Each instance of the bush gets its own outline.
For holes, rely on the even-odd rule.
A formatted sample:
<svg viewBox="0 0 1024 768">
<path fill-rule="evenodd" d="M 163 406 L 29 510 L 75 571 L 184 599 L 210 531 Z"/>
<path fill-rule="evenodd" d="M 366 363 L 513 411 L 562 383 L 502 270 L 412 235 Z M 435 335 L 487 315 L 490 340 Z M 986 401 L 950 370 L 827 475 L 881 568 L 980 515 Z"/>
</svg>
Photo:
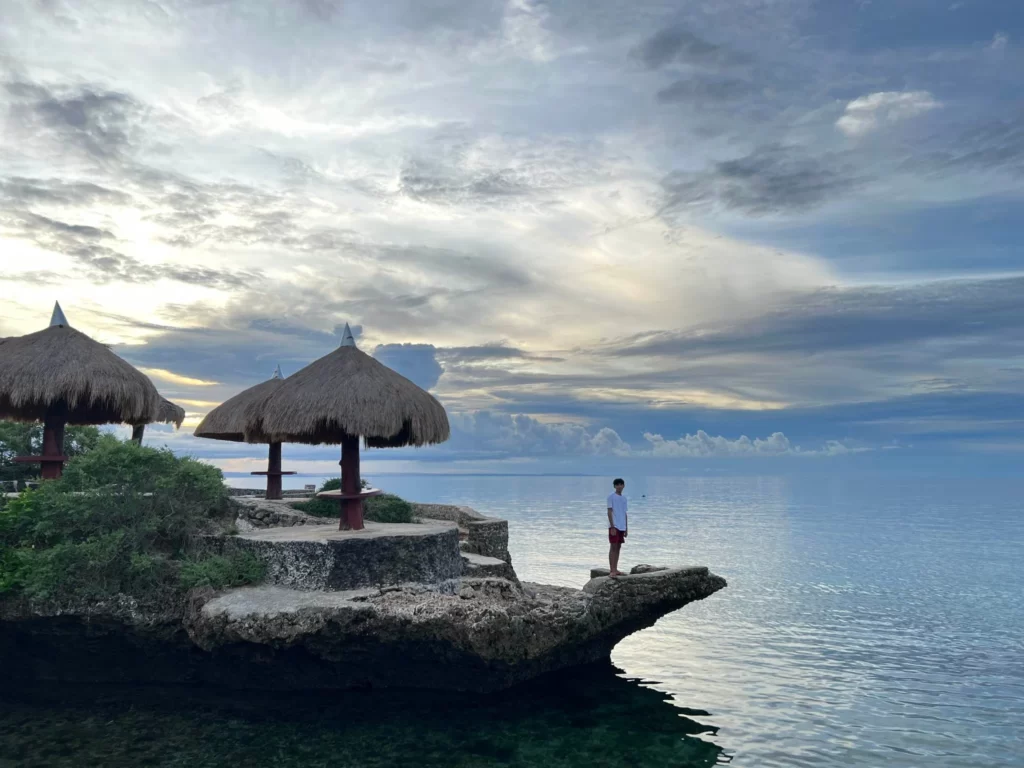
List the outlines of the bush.
<svg viewBox="0 0 1024 768">
<path fill-rule="evenodd" d="M 382 494 L 364 499 L 364 519 L 371 521 L 385 523 L 413 523 L 413 509 L 410 503 L 393 494 Z M 340 505 L 338 501 L 316 498 L 309 501 L 291 504 L 295 508 L 313 516 L 335 518 L 340 517 Z M 340 479 L 332 478 L 325 481 L 316 492 L 339 489 L 341 485 Z M 363 479 L 362 488 L 369 487 L 367 482 Z"/>
<path fill-rule="evenodd" d="M 264 564 L 251 553 L 234 553 L 228 556 L 215 555 L 202 559 L 190 559 L 183 562 L 181 566 L 180 579 L 182 586 L 187 589 L 202 587 L 211 587 L 216 589 L 246 585 L 259 582 L 264 578 L 266 569 Z"/>
<path fill-rule="evenodd" d="M 43 483 L 37 490 L 26 492 L 0 510 L 0 594 L 17 592 L 36 599 L 78 598 L 95 599 L 122 593 L 142 598 L 166 597 L 179 594 L 197 584 L 218 587 L 255 582 L 262 576 L 251 562 L 198 555 L 194 545 L 199 535 L 223 532 L 229 526 L 227 493 L 220 470 L 190 458 L 176 458 L 170 451 L 147 448 L 106 435 L 99 439 L 94 449 L 69 461 L 61 479 Z"/>
</svg>

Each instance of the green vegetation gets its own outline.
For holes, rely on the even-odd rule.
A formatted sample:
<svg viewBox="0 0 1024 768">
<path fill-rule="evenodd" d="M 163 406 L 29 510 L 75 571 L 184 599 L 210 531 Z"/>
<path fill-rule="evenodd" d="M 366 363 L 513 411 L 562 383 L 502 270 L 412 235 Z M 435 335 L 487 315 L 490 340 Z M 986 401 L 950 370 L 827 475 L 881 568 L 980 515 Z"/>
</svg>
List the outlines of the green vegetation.
<svg viewBox="0 0 1024 768">
<path fill-rule="evenodd" d="M 409 502 L 393 494 L 383 494 L 364 499 L 364 519 L 384 523 L 413 523 L 413 507 Z M 340 516 L 340 502 L 316 498 L 309 501 L 293 503 L 293 507 L 308 514 L 320 517 L 331 517 L 336 518 Z M 341 479 L 333 478 L 325 481 L 318 490 L 318 492 L 340 489 Z M 369 486 L 364 479 L 361 486 L 365 488 Z"/>
<path fill-rule="evenodd" d="M 197 586 L 219 588 L 257 582 L 263 576 L 261 565 L 250 555 L 218 556 L 202 551 L 200 535 L 225 532 L 231 525 L 228 499 L 220 470 L 190 458 L 177 458 L 170 451 L 147 448 L 106 435 L 99 437 L 93 448 L 69 461 L 61 479 L 46 482 L 0 508 L 0 594 L 14 593 L 37 599 L 100 599 L 121 593 L 144 599 L 169 599 Z"/>
<path fill-rule="evenodd" d="M 26 423 L 0 420 L 0 481 L 23 481 L 38 478 L 40 469 L 38 464 L 15 463 L 13 459 L 18 456 L 41 454 L 43 427 L 38 423 Z M 94 426 L 68 426 L 65 431 L 64 454 L 71 457 L 79 456 L 96 447 L 100 438 L 100 431 Z"/>
</svg>

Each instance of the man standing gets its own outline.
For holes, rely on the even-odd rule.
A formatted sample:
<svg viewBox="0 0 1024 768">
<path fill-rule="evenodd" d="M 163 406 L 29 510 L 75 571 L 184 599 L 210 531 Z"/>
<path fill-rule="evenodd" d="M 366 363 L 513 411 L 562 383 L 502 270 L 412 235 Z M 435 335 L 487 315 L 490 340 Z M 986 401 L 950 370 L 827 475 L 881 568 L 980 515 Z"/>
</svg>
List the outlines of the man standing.
<svg viewBox="0 0 1024 768">
<path fill-rule="evenodd" d="M 626 483 L 620 477 L 613 481 L 614 492 L 607 497 L 607 510 L 609 525 L 609 533 L 610 551 L 609 556 L 610 576 L 615 577 L 623 574 L 617 569 L 621 546 L 625 541 L 627 535 L 628 523 L 627 513 L 628 509 L 627 497 L 622 494 Z"/>
</svg>

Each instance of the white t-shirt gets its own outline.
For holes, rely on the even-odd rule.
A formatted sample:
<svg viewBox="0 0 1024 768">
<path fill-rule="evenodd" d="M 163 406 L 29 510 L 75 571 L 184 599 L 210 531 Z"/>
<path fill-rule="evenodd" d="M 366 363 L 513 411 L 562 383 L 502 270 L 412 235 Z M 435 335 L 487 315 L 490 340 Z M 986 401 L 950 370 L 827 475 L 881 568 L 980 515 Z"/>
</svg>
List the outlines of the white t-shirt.
<svg viewBox="0 0 1024 768">
<path fill-rule="evenodd" d="M 628 501 L 626 496 L 613 492 L 608 496 L 607 503 L 607 507 L 612 509 L 613 526 L 617 529 L 623 531 L 627 531 L 627 519 Z"/>
</svg>

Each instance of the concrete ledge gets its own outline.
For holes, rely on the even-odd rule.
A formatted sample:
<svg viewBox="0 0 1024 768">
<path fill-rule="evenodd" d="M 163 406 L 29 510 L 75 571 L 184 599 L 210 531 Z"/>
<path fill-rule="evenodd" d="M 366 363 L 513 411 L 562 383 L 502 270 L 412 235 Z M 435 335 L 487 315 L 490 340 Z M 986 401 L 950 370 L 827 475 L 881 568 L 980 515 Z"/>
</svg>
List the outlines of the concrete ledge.
<svg viewBox="0 0 1024 768">
<path fill-rule="evenodd" d="M 490 578 L 499 578 L 518 583 L 518 579 L 511 565 L 502 559 L 489 557 L 469 552 L 462 552 L 463 570 L 463 577 Z"/>
<path fill-rule="evenodd" d="M 383 524 L 368 522 L 362 531 L 339 531 L 336 524 L 314 526 L 308 525 L 260 530 L 225 539 L 224 549 L 251 552 L 268 566 L 266 583 L 295 589 L 339 591 L 412 582 L 437 584 L 461 577 L 463 566 L 458 547 L 458 532 L 456 526 L 449 524 Z"/>
<path fill-rule="evenodd" d="M 467 506 L 413 503 L 413 511 L 416 516 L 432 520 L 449 520 L 457 523 L 461 531 L 465 532 L 465 539 L 462 543 L 462 550 L 499 559 L 511 564 L 511 557 L 508 551 L 508 521 L 498 518 L 488 517 Z"/>
</svg>

